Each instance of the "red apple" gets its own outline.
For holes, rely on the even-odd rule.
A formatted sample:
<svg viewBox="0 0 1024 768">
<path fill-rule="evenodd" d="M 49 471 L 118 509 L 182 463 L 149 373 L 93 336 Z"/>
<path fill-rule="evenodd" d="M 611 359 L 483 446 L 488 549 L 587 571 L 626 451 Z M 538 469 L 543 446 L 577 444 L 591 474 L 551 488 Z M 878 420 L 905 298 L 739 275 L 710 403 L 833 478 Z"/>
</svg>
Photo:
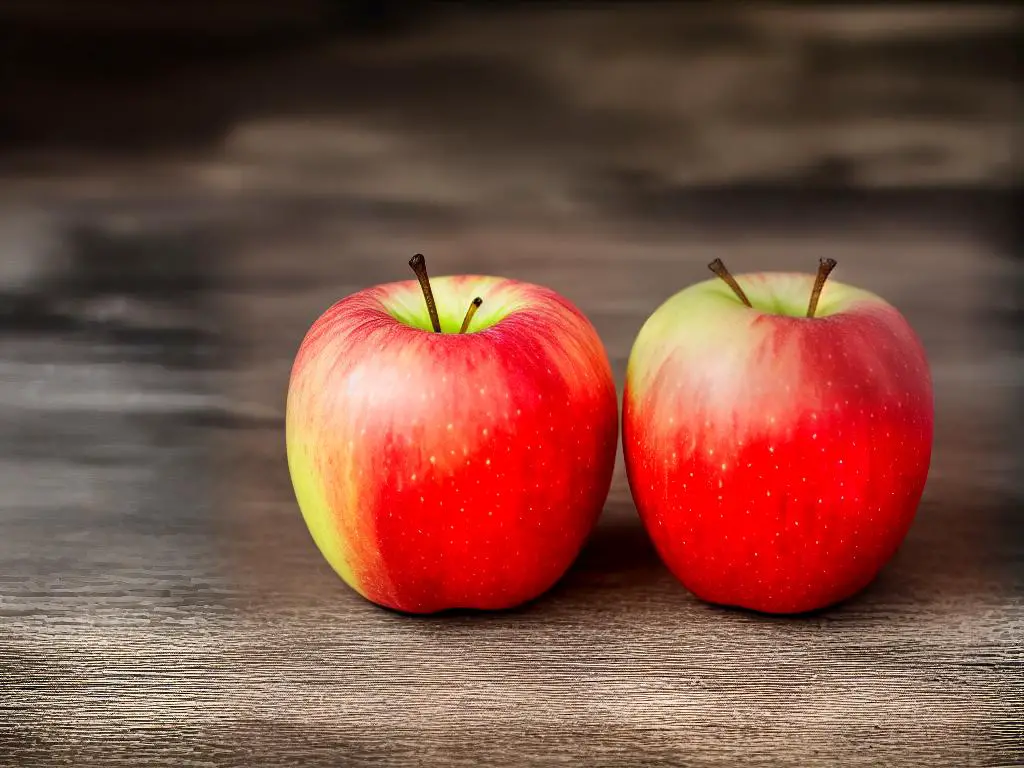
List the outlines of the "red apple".
<svg viewBox="0 0 1024 768">
<path fill-rule="evenodd" d="M 933 397 L 930 373 L 922 345 L 902 315 L 876 294 L 825 279 L 835 262 L 823 261 L 819 275 L 765 273 L 730 276 L 718 260 L 710 266 L 722 276 L 691 286 L 673 296 L 650 317 L 638 335 L 629 359 L 624 399 L 623 438 L 628 480 L 639 514 L 661 558 L 684 585 L 704 601 L 774 613 L 800 613 L 835 604 L 865 588 L 897 550 L 915 516 L 928 473 L 933 437 Z"/>
<path fill-rule="evenodd" d="M 405 612 L 428 613 L 453 608 L 499 609 L 515 606 L 546 592 L 567 571 L 594 526 L 609 492 L 618 437 L 617 399 L 607 354 L 592 325 L 574 305 L 550 289 L 509 279 L 480 276 L 450 276 L 427 281 L 421 257 L 413 257 L 430 303 L 413 280 L 367 288 L 338 302 L 316 321 L 301 344 L 293 368 L 287 400 L 287 449 L 290 472 L 301 511 L 319 550 L 344 581 L 372 602 Z M 434 317 L 442 332 L 432 332 Z"/>
</svg>

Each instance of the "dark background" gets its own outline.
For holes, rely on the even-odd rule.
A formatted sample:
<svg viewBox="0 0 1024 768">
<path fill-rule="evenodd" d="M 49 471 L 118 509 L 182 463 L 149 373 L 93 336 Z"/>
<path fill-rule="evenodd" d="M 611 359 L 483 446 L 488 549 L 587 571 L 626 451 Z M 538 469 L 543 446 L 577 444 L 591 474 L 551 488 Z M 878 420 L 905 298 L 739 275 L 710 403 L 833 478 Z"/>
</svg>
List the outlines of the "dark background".
<svg viewBox="0 0 1024 768">
<path fill-rule="evenodd" d="M 0 1 L 0 764 L 8 765 L 657 764 L 987 765 L 1021 763 L 1024 548 L 1021 471 L 1021 244 L 1017 234 L 1020 14 L 1013 5 L 494 4 L 203 2 Z M 574 569 L 552 593 L 514 613 L 408 619 L 377 610 L 346 589 L 314 549 L 295 505 L 284 460 L 283 407 L 290 362 L 307 327 L 335 299 L 370 284 L 409 277 L 407 259 L 422 250 L 433 272 L 490 272 L 551 285 L 590 315 L 608 348 L 620 390 L 629 348 L 644 319 L 671 293 L 707 276 L 706 262 L 721 256 L 734 272 L 814 268 L 822 256 L 838 259 L 836 278 L 880 293 L 903 311 L 926 344 L 935 379 L 937 427 L 933 467 L 919 517 L 901 552 L 865 594 L 814 617 L 778 619 L 702 606 L 667 575 L 640 529 L 620 464 L 602 523 Z"/>
</svg>

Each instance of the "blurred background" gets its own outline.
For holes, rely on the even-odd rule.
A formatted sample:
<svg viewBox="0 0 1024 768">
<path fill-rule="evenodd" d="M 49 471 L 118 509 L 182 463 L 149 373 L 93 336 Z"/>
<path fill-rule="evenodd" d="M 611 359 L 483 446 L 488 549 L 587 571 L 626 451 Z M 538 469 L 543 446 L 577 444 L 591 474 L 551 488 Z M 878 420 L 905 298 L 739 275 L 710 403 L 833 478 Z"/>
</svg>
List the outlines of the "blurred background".
<svg viewBox="0 0 1024 768">
<path fill-rule="evenodd" d="M 9 673 L 55 680 L 63 667 L 37 649 L 47 643 L 58 659 L 108 646 L 108 629 L 175 615 L 220 616 L 223 611 L 322 610 L 326 601 L 348 600 L 313 548 L 294 503 L 284 460 L 283 407 L 291 360 L 306 329 L 335 299 L 373 283 L 409 278 L 409 255 L 423 251 L 433 274 L 480 271 L 548 284 L 587 312 L 607 345 L 620 391 L 630 343 L 647 315 L 676 290 L 707 277 L 706 262 L 721 256 L 733 271 L 814 270 L 820 257 L 837 258 L 836 278 L 877 292 L 901 309 L 921 335 L 933 366 L 938 410 L 936 447 L 927 503 L 902 568 L 915 600 L 944 600 L 921 571 L 925 558 L 944 563 L 961 597 L 1021 600 L 1021 516 L 1022 259 L 1013 194 L 1020 183 L 1019 10 L 1014 4 L 759 5 L 751 4 L 421 4 L 330 1 L 5 0 L 0 5 L 0 602 Z M 582 571 L 620 544 L 637 553 L 626 567 L 656 569 L 629 500 L 620 459 L 608 510 Z M 97 707 L 90 717 L 132 718 L 133 705 Z M 28 708 L 37 722 L 60 724 L 61 709 Z M 1013 543 L 1015 555 L 992 555 L 992 542 Z"/>
</svg>

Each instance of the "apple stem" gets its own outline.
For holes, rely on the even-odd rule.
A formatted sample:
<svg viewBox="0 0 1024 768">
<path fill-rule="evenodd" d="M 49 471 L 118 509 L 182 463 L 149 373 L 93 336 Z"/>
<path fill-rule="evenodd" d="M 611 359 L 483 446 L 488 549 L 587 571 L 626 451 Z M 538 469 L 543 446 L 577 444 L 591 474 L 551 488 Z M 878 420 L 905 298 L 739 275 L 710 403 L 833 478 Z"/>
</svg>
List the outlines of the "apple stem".
<svg viewBox="0 0 1024 768">
<path fill-rule="evenodd" d="M 429 281 L 425 262 L 425 258 L 422 254 L 417 253 L 410 259 L 409 264 L 418 279 L 425 299 L 434 333 L 441 333 L 441 328 L 436 306 Z"/>
<path fill-rule="evenodd" d="M 753 307 L 745 293 L 738 283 L 725 266 L 721 259 L 717 258 L 708 265 L 708 268 L 728 285 L 742 302 L 748 307 Z"/>
<path fill-rule="evenodd" d="M 482 297 L 475 297 L 468 308 L 459 332 L 461 334 L 466 333 L 468 327 L 477 310 L 482 303 Z"/>
<path fill-rule="evenodd" d="M 825 283 L 829 275 L 837 264 L 836 260 L 829 258 L 824 258 L 819 260 L 819 266 L 812 292 L 807 312 L 807 318 L 813 318 Z"/>
</svg>

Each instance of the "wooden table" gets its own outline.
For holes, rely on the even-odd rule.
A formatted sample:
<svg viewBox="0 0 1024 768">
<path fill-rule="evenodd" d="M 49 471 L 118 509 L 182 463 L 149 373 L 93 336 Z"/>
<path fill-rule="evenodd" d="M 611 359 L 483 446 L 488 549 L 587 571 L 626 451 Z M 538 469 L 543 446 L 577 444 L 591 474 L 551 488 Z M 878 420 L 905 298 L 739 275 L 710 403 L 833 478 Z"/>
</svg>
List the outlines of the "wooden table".
<svg viewBox="0 0 1024 768">
<path fill-rule="evenodd" d="M 22 246 L 52 235 L 68 249 L 37 307 L 7 318 L 0 343 L 0 755 L 2 765 L 589 765 L 1004 765 L 1021 763 L 1024 518 L 1021 513 L 1019 317 L 1011 317 L 1022 268 L 1004 252 L 1003 201 L 927 194 L 831 198 L 706 193 L 679 200 L 679 217 L 620 218 L 614 226 L 488 219 L 454 226 L 309 201 L 190 207 L 145 197 L 45 216 L 19 235 Z M 933 470 L 918 519 L 898 556 L 866 592 L 838 608 L 804 618 L 775 618 L 703 605 L 676 583 L 657 559 L 638 522 L 620 465 L 602 522 L 574 568 L 550 594 L 514 612 L 410 618 L 373 607 L 344 587 L 314 549 L 295 506 L 285 466 L 281 417 L 290 359 L 305 328 L 335 298 L 368 283 L 404 277 L 411 251 L 426 251 L 434 273 L 484 270 L 544 282 L 567 294 L 592 317 L 609 349 L 620 388 L 628 346 L 646 314 L 685 283 L 704 278 L 709 257 L 724 256 L 734 270 L 812 268 L 819 256 L 837 257 L 842 278 L 878 291 L 903 308 L 926 342 L 935 373 L 938 421 Z"/>
</svg>

